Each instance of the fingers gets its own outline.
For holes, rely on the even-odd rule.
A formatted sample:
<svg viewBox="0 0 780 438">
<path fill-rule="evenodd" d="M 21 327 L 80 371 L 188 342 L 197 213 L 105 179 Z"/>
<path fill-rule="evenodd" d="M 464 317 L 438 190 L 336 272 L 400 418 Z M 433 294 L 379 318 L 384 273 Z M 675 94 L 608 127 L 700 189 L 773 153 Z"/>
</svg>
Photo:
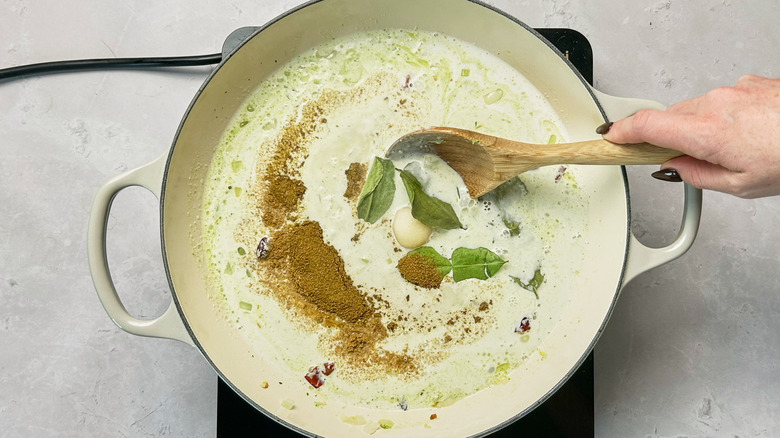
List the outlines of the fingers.
<svg viewBox="0 0 780 438">
<path fill-rule="evenodd" d="M 768 86 L 777 80 L 777 78 L 773 79 L 761 76 L 748 74 L 742 76 L 737 80 L 736 85 L 737 87 L 762 86 Z"/>
<path fill-rule="evenodd" d="M 662 169 L 675 169 L 683 181 L 697 188 L 713 190 L 739 196 L 745 197 L 746 195 L 737 183 L 739 179 L 739 172 L 735 172 L 715 164 L 688 156 L 684 156 L 670 160 L 662 165 Z"/>
<path fill-rule="evenodd" d="M 766 78 L 750 74 L 740 76 L 736 82 L 736 86 L 744 86 L 751 85 L 755 83 L 759 83 Z"/>
<path fill-rule="evenodd" d="M 682 111 L 672 111 L 647 110 L 641 110 L 626 119 L 615 121 L 608 133 L 602 135 L 605 139 L 620 144 L 645 142 L 658 146 L 674 150 L 702 159 L 719 162 L 713 155 L 718 149 L 715 144 L 717 139 L 717 129 L 711 122 L 710 118 Z M 694 107 L 699 104 L 697 100 L 691 100 L 688 104 Z"/>
<path fill-rule="evenodd" d="M 635 114 L 625 119 L 615 121 L 608 133 L 604 134 L 605 139 L 619 144 L 647 142 L 659 146 L 677 150 L 686 153 L 686 145 L 692 142 L 698 143 L 698 139 L 691 133 L 698 131 L 693 126 L 701 123 L 694 117 L 687 114 L 681 114 L 655 110 L 641 110 Z"/>
</svg>

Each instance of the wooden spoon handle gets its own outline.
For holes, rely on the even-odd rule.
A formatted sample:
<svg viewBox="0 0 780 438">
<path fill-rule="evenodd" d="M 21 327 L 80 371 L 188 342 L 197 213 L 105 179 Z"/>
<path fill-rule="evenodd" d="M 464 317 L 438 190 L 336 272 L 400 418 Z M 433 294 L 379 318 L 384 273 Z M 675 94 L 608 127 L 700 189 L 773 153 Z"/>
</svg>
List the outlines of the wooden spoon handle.
<svg viewBox="0 0 780 438">
<path fill-rule="evenodd" d="M 504 144 L 496 144 L 508 161 L 504 164 L 527 164 L 531 162 L 538 165 L 561 164 L 628 165 L 647 164 L 662 164 L 670 159 L 684 155 L 678 151 L 652 145 L 648 143 L 624 144 L 616 144 L 603 139 L 596 139 L 581 142 L 543 145 L 532 145 L 511 141 Z"/>
</svg>

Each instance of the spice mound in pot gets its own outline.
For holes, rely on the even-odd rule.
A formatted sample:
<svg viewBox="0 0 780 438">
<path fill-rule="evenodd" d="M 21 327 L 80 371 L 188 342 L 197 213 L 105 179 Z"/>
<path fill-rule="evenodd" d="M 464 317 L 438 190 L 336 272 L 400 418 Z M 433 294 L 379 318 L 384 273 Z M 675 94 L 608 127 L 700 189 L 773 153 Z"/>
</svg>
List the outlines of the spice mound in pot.
<svg viewBox="0 0 780 438">
<path fill-rule="evenodd" d="M 322 230 L 317 222 L 307 221 L 300 224 L 289 224 L 272 234 L 271 240 L 274 244 L 267 257 L 259 264 L 262 281 L 278 300 L 282 300 L 298 314 L 319 324 L 339 329 L 334 339 L 337 345 L 334 352 L 360 364 L 374 364 L 398 373 L 412 372 L 416 369 L 413 360 L 404 354 L 400 355 L 377 349 L 376 343 L 388 336 L 379 313 L 375 311 L 368 298 L 352 282 L 345 270 L 343 261 L 335 249 L 323 241 Z"/>
<path fill-rule="evenodd" d="M 280 275 L 281 278 L 270 280 L 277 287 L 285 283 L 289 284 L 290 291 L 310 304 L 318 311 L 326 313 L 348 323 L 365 323 L 371 318 L 377 316 L 363 294 L 353 285 L 352 281 L 345 271 L 343 261 L 335 249 L 323 241 L 322 230 L 317 222 L 307 221 L 300 224 L 289 224 L 272 234 L 271 239 L 274 243 L 273 250 L 269 252 L 265 263 L 270 264 L 264 268 Z"/>
<path fill-rule="evenodd" d="M 535 353 L 546 332 L 553 328 L 572 288 L 561 267 L 580 266 L 583 246 L 567 237 L 584 231 L 588 200 L 578 194 L 575 165 L 556 184 L 555 169 L 538 169 L 515 183 L 524 189 L 500 199 L 471 200 L 460 178 L 434 155 L 405 157 L 384 168 L 381 198 L 387 210 L 368 222 L 358 215 L 363 189 L 370 181 L 371 164 L 401 135 L 428 126 L 455 126 L 537 143 L 567 138 L 553 109 L 527 80 L 492 54 L 446 35 L 406 30 L 387 30 L 352 35 L 317 46 L 288 62 L 267 78 L 236 114 L 212 161 L 202 211 L 203 252 L 209 265 L 215 305 L 251 348 L 251 352 L 285 375 L 292 375 L 311 400 L 296 400 L 296 404 L 336 400 L 346 404 L 385 409 L 443 407 L 487 387 L 509 381 L 508 374 Z M 444 205 L 462 226 L 450 229 L 433 227 L 425 246 L 441 256 L 434 263 L 396 241 L 392 227 L 394 212 L 413 207 L 409 193 L 437 208 Z M 314 385 L 304 379 L 314 365 L 333 362 L 336 370 Z M 514 331 L 520 318 L 537 312 L 546 315 L 521 335 Z M 546 280 L 534 293 L 523 288 L 542 265 Z M 567 239 L 565 254 L 549 253 L 555 239 Z M 410 174 L 420 186 L 409 192 Z M 273 381 L 270 376 L 258 375 L 258 381 Z M 452 275 L 437 270 L 451 265 Z"/>
<path fill-rule="evenodd" d="M 401 276 L 412 284 L 429 289 L 439 288 L 441 283 L 442 278 L 435 264 L 428 259 L 418 254 L 408 254 L 399 260 L 397 266 Z"/>
</svg>

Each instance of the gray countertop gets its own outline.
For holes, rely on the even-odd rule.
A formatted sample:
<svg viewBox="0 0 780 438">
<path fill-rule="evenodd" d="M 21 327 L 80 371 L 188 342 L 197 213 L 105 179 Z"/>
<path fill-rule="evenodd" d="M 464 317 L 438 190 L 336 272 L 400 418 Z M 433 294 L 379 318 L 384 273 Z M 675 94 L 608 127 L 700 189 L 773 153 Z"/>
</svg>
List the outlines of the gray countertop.
<svg viewBox="0 0 780 438">
<path fill-rule="evenodd" d="M 83 436 L 148 436 L 213 437 L 215 433 L 216 375 L 198 351 L 182 343 L 131 336 L 112 324 L 95 296 L 86 261 L 86 226 L 95 190 L 114 175 L 145 163 L 167 151 L 184 110 L 211 68 L 197 68 L 148 72 L 111 71 L 52 75 L 0 83 L 0 343 L 0 435 L 14 437 Z M 780 198 L 747 200 L 706 192 L 700 233 L 692 249 L 683 258 L 641 275 L 624 289 L 609 325 L 596 348 L 596 436 L 683 437 L 780 437 L 780 221 Z M 780 3 L 771 1 L 542 1 L 496 0 L 489 2 L 535 27 L 571 27 L 586 35 L 594 48 L 595 87 L 610 94 L 646 98 L 671 103 L 735 81 L 743 73 L 780 76 L 778 56 Z M 239 0 L 224 2 L 171 0 L 164 2 L 82 0 L 78 2 L 7 0 L 0 3 L 0 68 L 59 59 L 200 54 L 219 52 L 224 38 L 237 27 L 262 24 L 300 2 L 295 1 Z M 170 300 L 160 252 L 156 198 L 141 188 L 130 188 L 117 197 L 108 226 L 108 251 L 117 285 L 130 312 L 144 319 L 161 314 Z M 629 167 L 634 233 L 647 245 L 660 245 L 673 239 L 680 221 L 682 185 L 658 182 L 649 177 L 652 167 Z"/>
</svg>

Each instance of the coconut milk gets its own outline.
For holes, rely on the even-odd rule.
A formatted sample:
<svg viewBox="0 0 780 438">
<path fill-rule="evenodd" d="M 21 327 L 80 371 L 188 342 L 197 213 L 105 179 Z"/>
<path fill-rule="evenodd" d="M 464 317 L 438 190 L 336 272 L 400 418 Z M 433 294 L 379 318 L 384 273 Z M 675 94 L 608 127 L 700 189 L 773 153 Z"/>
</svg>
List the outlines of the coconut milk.
<svg viewBox="0 0 780 438">
<path fill-rule="evenodd" d="M 345 198 L 346 170 L 352 162 L 369 165 L 401 135 L 428 126 L 452 126 L 534 143 L 565 141 L 566 135 L 558 117 L 540 93 L 520 74 L 494 55 L 445 35 L 411 30 L 391 30 L 352 35 L 311 49 L 280 68 L 260 86 L 236 115 L 212 162 L 203 204 L 205 247 L 213 280 L 218 286 L 212 297 L 228 323 L 252 342 L 257 351 L 303 385 L 310 385 L 303 377 L 314 364 L 334 359 L 336 369 L 320 388 L 309 391 L 312 404 L 335 400 L 354 405 L 398 409 L 447 405 L 487 387 L 506 382 L 512 370 L 537 351 L 538 344 L 553 327 L 572 292 L 572 271 L 582 265 L 583 249 L 578 237 L 585 229 L 589 199 L 578 186 L 576 167 L 549 167 L 526 173 L 502 199 L 471 200 L 461 179 L 435 156 L 415 156 L 393 162 L 397 169 L 407 169 L 418 177 L 427 193 L 452 205 L 465 229 L 434 231 L 427 245 L 448 258 L 457 247 L 487 248 L 508 262 L 488 280 L 444 281 L 439 289 L 421 289 L 402 279 L 395 264 L 407 252 L 394 241 L 390 222 L 396 210 L 410 203 L 397 172 L 393 204 L 382 219 L 371 225 L 357 218 L 354 201 Z M 419 366 L 415 375 L 396 375 L 362 364 L 341 363 L 328 355 L 334 328 L 316 327 L 296 316 L 270 294 L 262 292 L 254 245 L 271 231 L 259 216 L 252 192 L 281 131 L 303 118 L 305 105 L 322 101 L 324 90 L 334 93 L 323 108 L 320 122 L 308 133 L 296 172 L 306 189 L 296 212 L 296 220 L 315 220 L 323 230 L 323 240 L 337 250 L 354 285 L 370 296 L 385 326 L 392 328 L 378 346 L 386 352 L 409 354 Z M 546 280 L 535 293 L 521 287 L 540 269 Z M 565 241 L 570 251 L 565 255 L 549 253 L 555 241 Z M 515 330 L 525 317 L 532 329 L 521 334 Z"/>
</svg>

